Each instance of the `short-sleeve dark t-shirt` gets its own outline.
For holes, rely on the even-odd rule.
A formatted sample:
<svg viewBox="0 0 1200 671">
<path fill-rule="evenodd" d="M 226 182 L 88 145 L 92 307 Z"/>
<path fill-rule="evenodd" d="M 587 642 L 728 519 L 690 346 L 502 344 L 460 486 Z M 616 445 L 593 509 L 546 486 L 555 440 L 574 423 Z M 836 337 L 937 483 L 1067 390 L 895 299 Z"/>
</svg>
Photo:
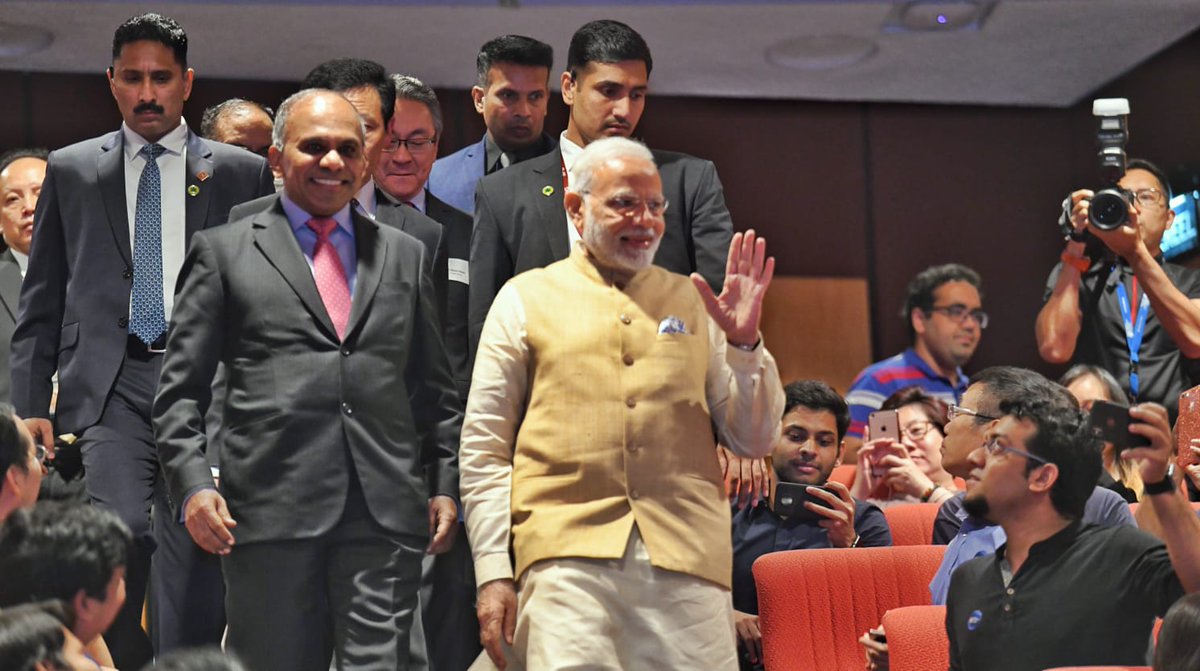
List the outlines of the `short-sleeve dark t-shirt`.
<svg viewBox="0 0 1200 671">
<path fill-rule="evenodd" d="M 1096 263 L 1080 278 L 1079 303 L 1083 316 L 1072 362 L 1097 365 L 1111 372 L 1128 394 L 1130 390 L 1130 358 L 1123 320 L 1117 297 L 1117 283 L 1124 283 L 1127 292 L 1131 291 L 1132 271 L 1122 263 L 1114 265 Z M 1177 413 L 1179 393 L 1200 382 L 1200 360 L 1185 358 L 1151 308 L 1148 315 L 1139 356 L 1139 393 L 1136 401 L 1151 401 L 1161 403 L 1167 407 L 1173 420 Z M 1174 286 L 1189 298 L 1200 298 L 1200 271 L 1164 261 L 1162 268 Z M 1050 297 L 1062 267 L 1060 262 L 1050 274 L 1043 300 Z"/>
</svg>

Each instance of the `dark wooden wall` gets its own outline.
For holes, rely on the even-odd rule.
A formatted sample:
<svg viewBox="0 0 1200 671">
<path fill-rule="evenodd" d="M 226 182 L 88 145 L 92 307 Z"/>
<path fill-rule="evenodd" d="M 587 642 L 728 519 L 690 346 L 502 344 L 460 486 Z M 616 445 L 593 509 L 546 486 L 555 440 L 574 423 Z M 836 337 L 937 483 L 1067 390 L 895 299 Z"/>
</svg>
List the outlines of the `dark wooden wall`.
<svg viewBox="0 0 1200 671">
<path fill-rule="evenodd" d="M 970 368 L 1000 363 L 1032 366 L 1054 373 L 1037 359 L 1032 327 L 1047 273 L 1062 249 L 1054 227 L 1059 202 L 1072 187 L 1094 185 L 1093 130 L 1089 100 L 1068 109 L 835 103 L 652 96 L 638 134 L 652 146 L 685 151 L 716 162 L 737 228 L 753 227 L 767 236 L 783 275 L 867 278 L 869 286 L 875 357 L 891 354 L 907 345 L 907 331 L 897 315 L 908 279 L 927 265 L 957 260 L 977 268 L 986 280 L 985 304 L 994 319 Z M 1130 152 L 1168 167 L 1200 161 L 1200 87 L 1196 84 L 1200 37 L 1197 32 L 1098 92 L 1097 96 L 1126 96 L 1132 104 Z M 34 144 L 53 148 L 116 128 L 120 120 L 99 65 L 95 74 L 0 73 L 0 148 Z M 296 88 L 294 83 L 205 79 L 201 71 L 186 113 L 194 128 L 204 107 L 234 95 L 276 104 Z M 483 128 L 464 91 L 440 91 L 447 124 L 441 149 L 445 154 L 479 138 Z M 553 96 L 547 128 L 556 133 L 565 126 L 565 107 Z M 798 315 L 801 319 L 820 320 L 823 315 Z"/>
</svg>

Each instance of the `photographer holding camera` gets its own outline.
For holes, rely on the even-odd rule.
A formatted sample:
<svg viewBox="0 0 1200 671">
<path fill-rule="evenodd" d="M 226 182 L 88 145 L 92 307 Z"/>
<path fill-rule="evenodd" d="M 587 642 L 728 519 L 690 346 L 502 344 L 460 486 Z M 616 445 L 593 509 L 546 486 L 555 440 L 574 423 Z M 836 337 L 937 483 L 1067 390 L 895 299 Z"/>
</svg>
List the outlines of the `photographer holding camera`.
<svg viewBox="0 0 1200 671">
<path fill-rule="evenodd" d="M 1118 189 L 1102 190 L 1107 202 L 1102 210 L 1093 203 L 1095 192 L 1085 189 L 1073 191 L 1064 206 L 1064 228 L 1069 229 L 1067 244 L 1048 281 L 1044 305 L 1037 318 L 1036 333 L 1040 356 L 1049 363 L 1095 363 L 1113 374 L 1134 402 L 1152 401 L 1165 405 L 1174 419 L 1181 391 L 1200 382 L 1200 272 L 1162 260 L 1160 244 L 1175 215 L 1169 207 L 1170 191 L 1163 171 L 1148 161 L 1133 159 L 1125 163 L 1123 148 L 1119 150 Z M 1125 200 L 1125 212 L 1114 206 L 1115 195 Z M 1103 121 L 1100 141 L 1104 145 Z"/>
</svg>

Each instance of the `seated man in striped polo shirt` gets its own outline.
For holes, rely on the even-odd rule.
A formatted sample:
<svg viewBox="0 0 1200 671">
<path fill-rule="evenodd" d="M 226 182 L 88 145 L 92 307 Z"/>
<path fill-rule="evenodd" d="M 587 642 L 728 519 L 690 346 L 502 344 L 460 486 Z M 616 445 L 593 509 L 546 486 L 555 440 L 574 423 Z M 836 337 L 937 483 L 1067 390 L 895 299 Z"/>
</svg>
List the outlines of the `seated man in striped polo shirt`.
<svg viewBox="0 0 1200 671">
<path fill-rule="evenodd" d="M 951 263 L 925 269 L 909 283 L 904 307 L 901 316 L 908 321 L 912 345 L 902 353 L 870 365 L 856 377 L 846 396 L 851 415 L 851 424 L 845 440 L 844 463 L 852 463 L 862 442 L 869 414 L 894 392 L 909 386 L 918 386 L 948 404 L 958 404 L 969 383 L 961 368 L 972 356 L 988 323 L 987 315 L 983 310 L 981 280 L 977 272 L 963 265 Z"/>
</svg>

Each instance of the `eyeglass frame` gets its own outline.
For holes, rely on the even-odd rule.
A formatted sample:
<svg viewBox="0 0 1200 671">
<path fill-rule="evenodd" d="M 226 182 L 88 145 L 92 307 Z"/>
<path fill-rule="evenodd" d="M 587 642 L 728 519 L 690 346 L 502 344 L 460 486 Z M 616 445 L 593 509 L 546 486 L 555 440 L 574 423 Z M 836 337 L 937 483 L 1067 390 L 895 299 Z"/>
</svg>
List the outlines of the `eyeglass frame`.
<svg viewBox="0 0 1200 671">
<path fill-rule="evenodd" d="M 1024 450 L 999 444 L 997 437 L 992 437 L 984 442 L 982 446 L 986 453 L 990 456 L 996 456 L 1005 452 L 1010 452 L 1026 458 L 1030 460 L 1038 462 L 1042 465 L 1053 465 L 1053 462 Z"/>
<path fill-rule="evenodd" d="M 1139 189 L 1135 191 L 1131 191 L 1136 202 L 1141 205 L 1165 205 L 1167 201 L 1166 194 L 1161 190 L 1155 187 L 1146 187 L 1148 188 Z M 1148 203 L 1143 201 L 1142 194 L 1155 194 L 1154 200 Z"/>
<path fill-rule="evenodd" d="M 907 427 L 912 427 L 923 425 L 926 427 L 920 436 L 912 436 L 906 427 L 901 427 L 900 432 L 903 437 L 906 437 L 915 442 L 923 440 L 928 434 L 930 430 L 937 429 L 944 435 L 944 432 L 938 424 L 929 420 L 920 420 L 908 423 Z"/>
<path fill-rule="evenodd" d="M 950 404 L 947 413 L 948 421 L 952 421 L 959 416 L 967 416 L 996 422 L 999 418 L 983 414 L 975 410 L 954 404 Z"/>
<path fill-rule="evenodd" d="M 948 306 L 933 306 L 923 312 L 938 312 L 944 314 L 950 319 L 961 323 L 965 321 L 968 317 L 974 320 L 979 326 L 981 330 L 985 330 L 989 322 L 989 314 L 981 308 L 970 309 L 960 303 L 956 303 Z"/>
<path fill-rule="evenodd" d="M 669 200 L 664 197 L 661 200 L 661 208 L 658 212 L 654 212 L 652 203 L 644 200 L 640 196 L 636 197 L 637 205 L 629 205 L 628 207 L 633 209 L 628 212 L 624 211 L 625 208 L 620 208 L 610 204 L 611 200 L 621 198 L 620 196 L 614 196 L 604 200 L 604 205 L 621 215 L 625 217 L 632 217 L 643 211 L 654 217 L 660 217 L 664 216 L 670 204 Z M 587 189 L 574 192 L 582 196 L 594 195 L 591 189 Z"/>
<path fill-rule="evenodd" d="M 391 135 L 389 141 L 380 149 L 384 153 L 393 153 L 398 150 L 402 145 L 411 154 L 423 154 L 433 147 L 437 141 L 437 133 L 426 138 L 414 138 L 404 139 Z M 417 141 L 416 149 L 410 144 Z"/>
</svg>

